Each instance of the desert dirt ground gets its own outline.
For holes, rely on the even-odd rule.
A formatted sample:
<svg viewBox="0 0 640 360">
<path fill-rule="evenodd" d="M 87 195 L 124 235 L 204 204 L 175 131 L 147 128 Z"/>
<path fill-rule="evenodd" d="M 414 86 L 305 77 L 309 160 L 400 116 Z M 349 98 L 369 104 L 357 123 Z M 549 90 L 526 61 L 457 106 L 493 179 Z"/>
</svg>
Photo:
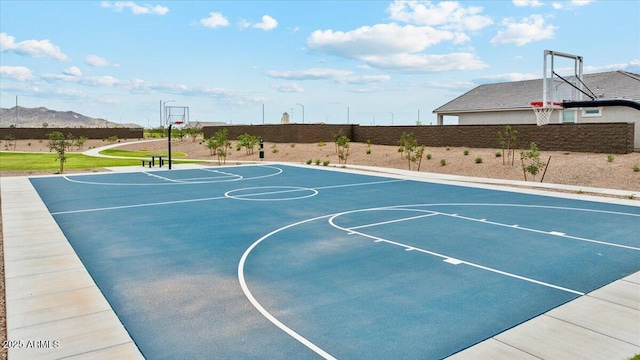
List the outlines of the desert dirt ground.
<svg viewBox="0 0 640 360">
<path fill-rule="evenodd" d="M 585 187 L 605 188 L 629 191 L 629 196 L 640 200 L 640 171 L 634 171 L 634 167 L 640 167 L 640 152 L 625 154 L 612 154 L 612 160 L 607 154 L 597 153 L 580 153 L 557 151 L 541 151 L 540 158 L 549 164 L 544 175 L 544 182 Z M 515 158 L 506 156 L 497 157 L 498 148 L 484 149 L 455 147 L 447 148 L 426 147 L 419 171 L 497 179 L 524 180 L 519 149 L 515 153 Z M 321 164 L 328 159 L 330 166 L 340 166 L 334 142 L 305 144 L 299 143 L 264 143 L 264 160 L 300 163 L 305 163 L 310 159 L 314 165 L 318 159 Z M 399 154 L 397 146 L 373 145 L 369 146 L 363 143 L 350 143 L 346 165 L 363 165 L 404 169 L 409 169 L 408 160 Z M 172 151 L 186 153 L 184 158 L 211 161 L 218 165 L 218 157 L 207 148 L 201 138 L 192 139 L 187 138 L 172 141 Z M 0 340 L 6 340 L 5 294 L 2 236 L 2 218 L 0 215 L 0 262 L 2 262 L 0 278 Z M 17 140 L 9 149 L 4 142 L 0 150 L 35 152 L 49 152 L 47 141 L 33 140 Z M 158 152 L 167 151 L 167 139 L 158 141 L 139 143 L 130 143 L 136 140 L 122 141 L 120 149 Z M 260 161 L 258 147 L 251 154 L 247 154 L 246 149 L 236 150 L 236 142 L 232 140 L 232 146 L 226 159 L 227 166 L 246 161 Z M 13 171 L 1 170 L 0 176 L 20 176 L 54 174 L 55 170 L 41 171 Z M 73 152 L 109 145 L 101 140 L 88 140 L 82 150 L 72 148 Z M 104 171 L 100 168 L 84 170 L 65 170 L 65 173 Z M 0 349 L 0 359 L 7 359 L 6 349 Z M 543 174 L 537 174 L 535 181 L 539 182 Z M 483 162 L 477 163 L 476 158 L 481 158 Z M 528 181 L 534 180 L 528 174 Z M 427 159 L 427 154 L 431 154 L 431 159 Z M 441 165 L 441 160 L 445 161 L 446 165 Z"/>
</svg>

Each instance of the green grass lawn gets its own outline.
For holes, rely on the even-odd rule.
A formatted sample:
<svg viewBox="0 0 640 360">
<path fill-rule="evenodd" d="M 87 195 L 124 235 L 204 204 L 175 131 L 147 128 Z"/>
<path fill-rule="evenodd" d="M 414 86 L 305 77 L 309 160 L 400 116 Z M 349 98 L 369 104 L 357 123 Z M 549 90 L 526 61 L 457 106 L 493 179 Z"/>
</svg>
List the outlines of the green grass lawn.
<svg viewBox="0 0 640 360">
<path fill-rule="evenodd" d="M 14 152 L 6 152 L 0 152 L 0 170 L 59 170 L 59 161 L 56 153 L 36 153 Z M 67 153 L 67 160 L 64 164 L 64 169 L 84 169 L 125 166 L 141 165 L 140 160 L 136 159 L 100 158 L 87 156 L 77 153 Z M 108 150 L 108 155 L 112 155 L 134 157 L 146 157 L 150 155 L 150 152 L 129 152 L 118 150 Z M 173 153 L 172 157 L 175 156 L 186 155 L 179 153 Z M 121 154 L 126 152 L 127 155 Z"/>
<path fill-rule="evenodd" d="M 141 158 L 148 157 L 153 154 L 157 154 L 167 156 L 168 152 L 164 151 L 164 152 L 140 151 L 132 151 L 113 149 L 108 149 L 100 152 L 100 154 L 105 155 L 111 156 L 132 157 L 137 157 Z M 181 157 L 185 157 L 186 155 L 185 153 L 177 152 L 172 151 L 172 158 Z"/>
<path fill-rule="evenodd" d="M 56 153 L 34 153 L 0 152 L 0 170 L 59 170 L 59 161 Z M 116 159 L 91 157 L 80 154 L 67 154 L 67 160 L 64 164 L 64 169 L 85 169 L 118 166 L 125 166 L 140 165 L 140 161 L 133 159 Z"/>
</svg>

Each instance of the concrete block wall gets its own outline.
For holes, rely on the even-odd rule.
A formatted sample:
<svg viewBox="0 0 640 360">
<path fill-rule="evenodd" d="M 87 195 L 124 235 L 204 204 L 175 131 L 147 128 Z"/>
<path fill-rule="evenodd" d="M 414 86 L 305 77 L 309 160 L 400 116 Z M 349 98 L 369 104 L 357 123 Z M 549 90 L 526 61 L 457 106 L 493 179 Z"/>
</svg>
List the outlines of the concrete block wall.
<svg viewBox="0 0 640 360">
<path fill-rule="evenodd" d="M 373 144 L 397 145 L 403 132 L 412 133 L 421 145 L 439 147 L 448 146 L 482 148 L 500 148 L 496 133 L 505 131 L 505 125 L 461 125 L 439 126 L 377 126 L 306 124 L 287 124 L 283 125 L 240 125 L 209 127 L 203 129 L 206 138 L 225 127 L 229 130 L 229 139 L 236 139 L 238 135 L 245 133 L 262 137 L 266 142 L 289 143 L 311 143 L 320 141 L 333 142 L 333 135 L 341 131 L 354 142 L 365 142 L 370 138 Z M 518 131 L 518 148 L 528 148 L 531 142 L 536 142 L 540 150 L 609 153 L 629 153 L 634 151 L 634 123 L 619 122 L 621 123 L 599 123 L 553 124 L 538 126 L 534 124 L 513 124 L 509 126 Z"/>
<path fill-rule="evenodd" d="M 12 138 L 17 140 L 24 139 L 48 139 L 49 134 L 53 132 L 58 131 L 65 135 L 72 134 L 75 139 L 83 136 L 89 139 L 105 139 L 114 135 L 121 139 L 132 139 L 143 138 L 143 128 L 0 128 L 0 140 L 4 140 L 7 135 L 11 135 Z"/>
</svg>

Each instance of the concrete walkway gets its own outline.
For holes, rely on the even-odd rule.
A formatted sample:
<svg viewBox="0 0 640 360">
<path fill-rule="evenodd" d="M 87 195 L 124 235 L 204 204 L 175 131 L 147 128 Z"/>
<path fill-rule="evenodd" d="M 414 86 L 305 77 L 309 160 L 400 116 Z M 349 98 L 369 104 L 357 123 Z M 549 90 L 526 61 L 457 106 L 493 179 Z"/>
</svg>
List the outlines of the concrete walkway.
<svg viewBox="0 0 640 360">
<path fill-rule="evenodd" d="M 57 359 L 72 357 L 80 359 L 144 359 L 137 347 L 91 277 L 26 176 L 0 178 L 2 205 L 7 329 L 9 360 Z"/>
<path fill-rule="evenodd" d="M 6 177 L 0 179 L 2 204 L 7 312 L 7 332 L 10 343 L 9 359 L 143 359 L 142 355 L 83 265 L 26 177 Z M 640 271 L 601 288 L 454 355 L 450 359 L 627 359 L 640 352 Z M 453 179 L 431 174 L 423 175 L 379 168 L 363 169 L 368 171 L 387 172 L 400 176 L 449 182 L 474 182 L 471 178 L 457 177 Z M 636 200 L 604 199 L 604 201 L 640 206 Z M 124 167 L 120 171 L 145 171 L 143 167 Z M 585 200 L 585 195 L 561 194 Z M 187 164 L 192 168 L 199 165 Z"/>
</svg>

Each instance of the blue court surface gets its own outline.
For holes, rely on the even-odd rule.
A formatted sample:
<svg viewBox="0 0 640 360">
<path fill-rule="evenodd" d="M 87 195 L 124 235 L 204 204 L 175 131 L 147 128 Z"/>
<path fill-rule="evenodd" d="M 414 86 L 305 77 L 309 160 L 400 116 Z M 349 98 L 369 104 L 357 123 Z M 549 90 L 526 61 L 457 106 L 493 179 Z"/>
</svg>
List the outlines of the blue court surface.
<svg viewBox="0 0 640 360">
<path fill-rule="evenodd" d="M 30 178 L 34 187 L 142 353 L 150 359 L 237 358 L 412 358 L 431 359 L 444 358 L 640 269 L 640 207 L 415 180 L 316 167 L 270 164 L 149 172 L 119 173 Z"/>
</svg>

